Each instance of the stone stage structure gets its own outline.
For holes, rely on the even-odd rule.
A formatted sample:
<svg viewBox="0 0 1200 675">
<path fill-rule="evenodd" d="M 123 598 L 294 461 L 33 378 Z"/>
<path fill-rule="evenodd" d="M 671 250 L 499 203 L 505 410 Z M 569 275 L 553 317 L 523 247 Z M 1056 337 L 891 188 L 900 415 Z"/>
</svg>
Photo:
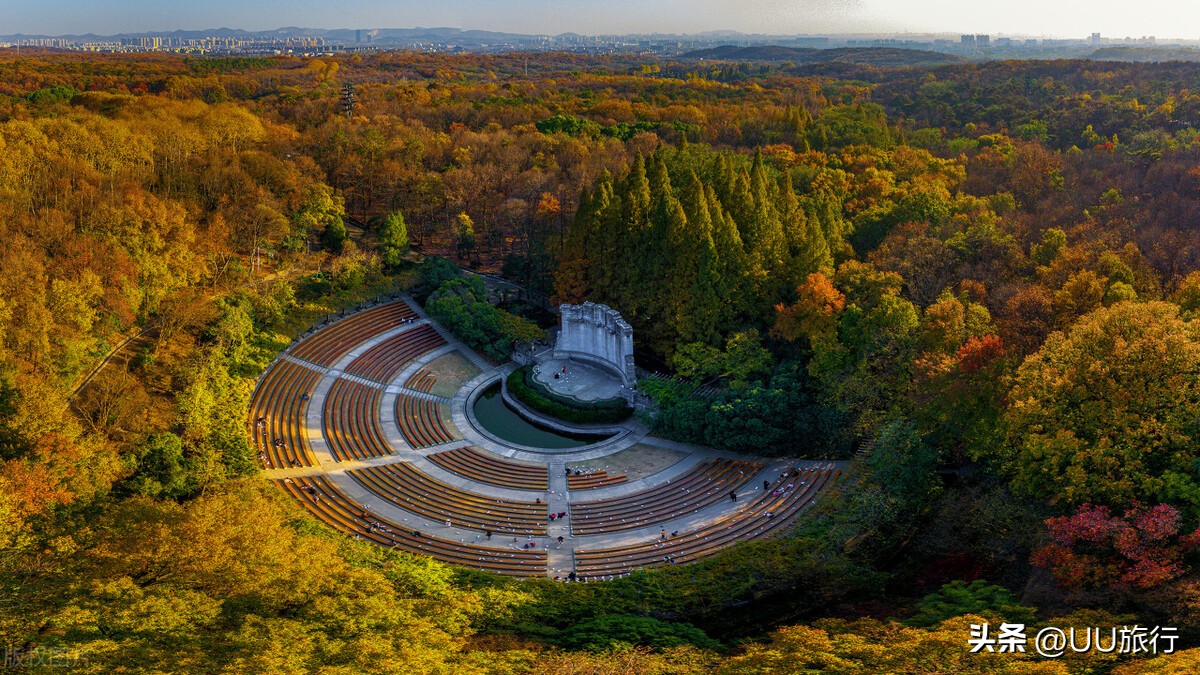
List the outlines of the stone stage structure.
<svg viewBox="0 0 1200 675">
<path fill-rule="evenodd" d="M 554 349 L 538 356 L 535 378 L 557 393 L 585 401 L 590 401 L 620 397 L 632 402 L 637 378 L 634 361 L 632 326 L 624 320 L 619 312 L 603 304 L 587 302 L 580 305 L 564 304 L 560 306 L 561 323 Z"/>
<path fill-rule="evenodd" d="M 633 329 L 618 312 L 603 304 L 586 302 L 581 305 L 560 305 L 561 326 L 554 352 L 555 358 L 579 360 L 612 369 L 627 387 L 636 384 L 633 345 Z"/>
</svg>

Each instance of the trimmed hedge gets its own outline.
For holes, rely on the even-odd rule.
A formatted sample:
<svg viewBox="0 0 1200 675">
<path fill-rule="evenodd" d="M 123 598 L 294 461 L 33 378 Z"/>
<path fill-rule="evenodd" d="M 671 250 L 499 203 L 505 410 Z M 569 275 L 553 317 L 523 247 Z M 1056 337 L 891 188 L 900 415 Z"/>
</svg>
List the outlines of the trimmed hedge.
<svg viewBox="0 0 1200 675">
<path fill-rule="evenodd" d="M 534 380 L 528 367 L 522 367 L 510 374 L 506 381 L 507 391 L 524 404 L 536 411 L 565 421 L 580 424 L 617 423 L 628 419 L 634 411 L 622 399 L 609 399 L 588 403 L 584 403 L 555 394 L 540 383 Z"/>
</svg>

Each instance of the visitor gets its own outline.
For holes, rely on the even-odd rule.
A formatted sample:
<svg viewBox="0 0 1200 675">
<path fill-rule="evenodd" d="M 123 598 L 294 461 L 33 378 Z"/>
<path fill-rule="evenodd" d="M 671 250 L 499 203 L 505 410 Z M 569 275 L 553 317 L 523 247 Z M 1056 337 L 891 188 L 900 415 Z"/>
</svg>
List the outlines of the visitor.
<svg viewBox="0 0 1200 675">
<path fill-rule="evenodd" d="M 736 491 L 731 491 L 729 494 L 731 501 L 737 502 L 737 495 Z"/>
<path fill-rule="evenodd" d="M 667 533 L 665 529 L 662 529 L 660 534 L 660 538 L 664 540 L 667 539 Z"/>
<path fill-rule="evenodd" d="M 301 399 L 302 402 L 307 402 L 310 400 L 310 396 L 307 392 L 302 394 Z"/>
<path fill-rule="evenodd" d="M 764 491 L 768 491 L 770 486 L 770 482 L 768 480 L 764 480 L 763 483 L 763 487 Z"/>
<path fill-rule="evenodd" d="M 567 516 L 567 512 L 563 511 L 564 512 L 560 512 L 557 514 L 559 519 L 563 519 Z"/>
<path fill-rule="evenodd" d="M 491 540 L 492 536 L 492 531 L 488 530 L 485 530 L 485 535 L 488 540 Z"/>
<path fill-rule="evenodd" d="M 564 536 L 560 535 L 557 538 L 557 542 L 561 545 L 564 541 Z"/>
</svg>

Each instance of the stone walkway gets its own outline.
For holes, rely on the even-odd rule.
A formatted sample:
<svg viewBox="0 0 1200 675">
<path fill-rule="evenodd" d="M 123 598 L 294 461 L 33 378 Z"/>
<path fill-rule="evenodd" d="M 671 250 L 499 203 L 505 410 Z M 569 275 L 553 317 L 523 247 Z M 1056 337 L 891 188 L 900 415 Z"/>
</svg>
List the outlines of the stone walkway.
<svg viewBox="0 0 1200 675">
<path fill-rule="evenodd" d="M 328 369 L 284 353 L 279 357 L 324 375 L 311 393 L 305 428 L 317 466 L 262 471 L 266 478 L 281 479 L 322 474 L 351 499 L 383 518 L 402 526 L 453 541 L 518 549 L 532 539 L 548 553 L 548 577 L 564 577 L 575 569 L 575 550 L 591 550 L 643 543 L 659 539 L 663 530 L 686 532 L 717 522 L 750 507 L 765 480 L 771 480 L 785 469 L 836 465 L 845 463 L 760 459 L 765 468 L 739 490 L 739 501 L 724 500 L 689 515 L 613 533 L 574 536 L 571 532 L 571 504 L 631 495 L 670 483 L 705 461 L 731 455 L 706 448 L 649 436 L 646 427 L 634 417 L 622 424 L 605 426 L 615 434 L 611 439 L 574 449 L 558 450 L 517 446 L 499 439 L 482 430 L 473 413 L 474 399 L 485 389 L 511 372 L 515 364 L 493 365 L 429 319 L 415 303 L 405 298 L 419 316 L 419 320 L 376 335 L 353 348 Z M 495 535 L 489 542 L 480 530 L 426 518 L 365 488 L 348 471 L 405 462 L 433 479 L 462 490 L 499 499 L 529 502 L 540 498 L 554 512 L 567 512 L 567 518 L 548 522 L 545 537 Z M 394 454 L 370 459 L 339 462 L 333 456 L 323 430 L 323 412 L 331 387 L 339 377 L 382 390 L 379 412 L 380 430 Z M 428 459 L 430 454 L 471 446 L 505 457 L 548 465 L 549 483 L 548 490 L 521 490 L 480 483 L 442 468 Z M 640 443 L 685 453 L 680 460 L 644 478 L 597 488 L 569 490 L 565 470 L 567 463 L 598 459 L 620 452 Z M 344 374 L 351 361 L 394 335 L 428 324 L 435 328 L 448 344 L 424 353 L 406 365 L 392 381 L 386 384 Z M 427 448 L 412 448 L 405 439 L 395 418 L 396 400 L 401 394 L 438 402 L 450 406 L 450 419 L 461 439 Z M 430 362 L 455 351 L 482 371 L 460 387 L 451 399 L 406 388 L 403 384 Z"/>
</svg>

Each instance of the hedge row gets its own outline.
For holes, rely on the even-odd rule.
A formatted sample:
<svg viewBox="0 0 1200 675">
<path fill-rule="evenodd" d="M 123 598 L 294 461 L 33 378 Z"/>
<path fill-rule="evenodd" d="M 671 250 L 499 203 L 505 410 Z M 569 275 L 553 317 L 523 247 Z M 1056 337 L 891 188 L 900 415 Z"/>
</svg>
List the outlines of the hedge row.
<svg viewBox="0 0 1200 675">
<path fill-rule="evenodd" d="M 543 385 L 533 380 L 528 368 L 524 367 L 516 370 L 507 377 L 507 391 L 524 404 L 541 413 L 569 422 L 581 424 L 610 423 L 618 423 L 630 417 L 634 411 L 621 399 L 610 399 L 588 403 L 584 403 L 567 399 L 551 392 Z"/>
</svg>

